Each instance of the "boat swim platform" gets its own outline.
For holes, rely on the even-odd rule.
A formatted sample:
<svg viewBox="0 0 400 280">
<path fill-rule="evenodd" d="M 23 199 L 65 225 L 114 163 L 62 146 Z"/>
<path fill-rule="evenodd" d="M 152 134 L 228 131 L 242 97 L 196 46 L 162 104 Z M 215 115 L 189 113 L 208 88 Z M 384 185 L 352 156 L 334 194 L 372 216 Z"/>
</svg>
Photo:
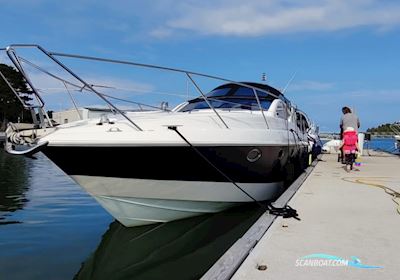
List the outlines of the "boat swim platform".
<svg viewBox="0 0 400 280">
<path fill-rule="evenodd" d="M 393 196 L 392 190 L 400 192 L 400 156 L 371 151 L 369 156 L 363 156 L 359 171 L 347 172 L 342 164 L 337 162 L 337 154 L 325 154 L 302 174 L 276 202 L 280 208 L 286 204 L 297 210 L 300 220 L 279 217 L 265 213 L 214 265 L 201 279 L 297 279 L 399 279 L 400 265 L 400 197 Z"/>
</svg>

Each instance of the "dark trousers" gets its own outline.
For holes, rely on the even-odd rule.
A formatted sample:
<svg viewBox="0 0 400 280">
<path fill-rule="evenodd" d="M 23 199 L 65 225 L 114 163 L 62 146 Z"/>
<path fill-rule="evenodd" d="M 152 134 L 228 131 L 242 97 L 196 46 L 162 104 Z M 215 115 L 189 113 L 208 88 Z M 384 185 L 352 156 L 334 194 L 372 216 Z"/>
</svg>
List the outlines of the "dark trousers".
<svg viewBox="0 0 400 280">
<path fill-rule="evenodd" d="M 352 165 L 355 161 L 355 154 L 353 153 L 349 153 L 351 154 L 346 154 L 345 157 L 345 161 L 346 165 Z"/>
</svg>

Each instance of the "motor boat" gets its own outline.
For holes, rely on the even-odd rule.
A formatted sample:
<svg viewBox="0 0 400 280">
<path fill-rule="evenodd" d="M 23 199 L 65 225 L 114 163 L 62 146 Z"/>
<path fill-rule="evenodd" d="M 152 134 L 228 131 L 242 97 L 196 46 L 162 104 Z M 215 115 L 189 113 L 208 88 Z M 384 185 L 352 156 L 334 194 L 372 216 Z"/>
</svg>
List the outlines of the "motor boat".
<svg viewBox="0 0 400 280">
<path fill-rule="evenodd" d="M 188 71 L 157 66 L 126 62 L 131 65 L 149 67 L 186 74 L 198 91 L 199 96 L 188 100 L 169 110 L 162 108 L 150 111 L 122 111 L 95 87 L 76 74 L 59 60 L 61 56 L 75 57 L 79 56 L 49 52 L 37 45 L 13 45 L 6 48 L 8 56 L 29 84 L 40 103 L 36 108 L 38 119 L 35 128 L 21 130 L 14 124 L 10 124 L 6 132 L 5 150 L 11 154 L 31 156 L 38 152 L 42 152 L 69 176 L 89 193 L 112 215 L 125 226 L 129 227 L 170 221 L 208 213 L 215 213 L 243 203 L 271 200 L 284 190 L 284 182 L 291 177 L 294 169 L 304 169 L 307 163 L 310 150 L 308 117 L 301 112 L 278 90 L 264 83 L 238 82 Z M 85 119 L 55 126 L 47 119 L 43 100 L 16 53 L 20 46 L 35 48 L 42 52 L 74 78 L 76 86 L 103 99 L 113 111 L 99 118 Z M 207 93 L 203 93 L 193 76 L 198 76 L 221 80 L 222 84 Z M 46 73 L 59 80 L 58 76 L 47 71 Z M 121 61 L 107 60 L 107 62 L 121 63 Z M 89 59 L 106 60 L 92 57 L 84 57 Z M 73 84 L 69 79 L 63 82 Z"/>
<path fill-rule="evenodd" d="M 322 150 L 325 153 L 340 153 L 341 140 L 335 139 L 333 139 L 327 142 L 323 145 Z"/>
</svg>

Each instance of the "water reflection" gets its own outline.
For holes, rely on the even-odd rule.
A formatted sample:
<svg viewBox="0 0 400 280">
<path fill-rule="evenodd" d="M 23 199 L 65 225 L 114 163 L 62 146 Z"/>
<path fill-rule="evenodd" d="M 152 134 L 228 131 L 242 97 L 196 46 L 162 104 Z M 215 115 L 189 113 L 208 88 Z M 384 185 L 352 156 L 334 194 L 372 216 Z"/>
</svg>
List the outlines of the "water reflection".
<svg viewBox="0 0 400 280">
<path fill-rule="evenodd" d="M 19 157 L 7 155 L 1 148 L 0 150 L 0 224 L 19 223 L 16 221 L 5 221 L 6 218 L 9 212 L 13 212 L 23 208 L 27 201 L 26 194 L 28 190 L 28 172 L 29 174 L 27 159 L 23 157 Z"/>
<path fill-rule="evenodd" d="M 0 151 L 0 202 L 1 206 L 0 215 L 0 273 L 0 279 L 13 280 L 72 279 L 87 255 L 95 249 L 103 234 L 112 219 L 93 199 L 53 164 L 41 153 L 36 155 L 37 160 L 21 157 L 10 156 Z"/>
<path fill-rule="evenodd" d="M 172 222 L 164 224 L 159 224 L 130 228 L 126 228 L 116 221 L 112 222 L 107 232 L 103 235 L 102 240 L 95 251 L 82 265 L 74 279 L 160 279 L 164 278 L 173 279 L 199 279 L 212 265 L 237 239 L 241 237 L 261 214 L 262 210 L 256 205 L 248 205 L 211 215 L 206 215 Z"/>
</svg>

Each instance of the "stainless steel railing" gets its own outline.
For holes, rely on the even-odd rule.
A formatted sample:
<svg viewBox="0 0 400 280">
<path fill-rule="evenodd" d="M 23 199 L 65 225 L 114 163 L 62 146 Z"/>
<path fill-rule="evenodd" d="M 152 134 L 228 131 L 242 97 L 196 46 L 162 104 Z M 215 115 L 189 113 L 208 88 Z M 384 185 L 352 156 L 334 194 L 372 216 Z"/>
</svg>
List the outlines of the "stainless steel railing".
<svg viewBox="0 0 400 280">
<path fill-rule="evenodd" d="M 40 112 L 45 113 L 43 100 L 39 93 L 39 91 L 34 85 L 25 71 L 21 62 L 26 63 L 54 78 L 62 82 L 68 91 L 67 85 L 77 87 L 81 90 L 87 90 L 94 93 L 107 104 L 111 109 L 120 114 L 139 131 L 144 131 L 133 120 L 106 98 L 114 98 L 97 90 L 94 85 L 88 83 L 55 57 L 65 57 L 86 60 L 96 61 L 134 66 L 182 73 L 186 75 L 207 104 L 224 126 L 225 128 L 229 129 L 228 125 L 224 120 L 221 115 L 214 107 L 193 77 L 196 76 L 217 80 L 234 84 L 252 89 L 260 111 L 264 119 L 267 128 L 269 128 L 266 116 L 257 92 L 261 92 L 276 98 L 284 100 L 289 106 L 290 104 L 283 96 L 274 94 L 268 91 L 246 84 L 215 76 L 190 71 L 167 67 L 120 60 L 70 54 L 54 52 L 50 52 L 46 50 L 39 45 L 33 44 L 14 44 L 0 50 L 5 50 L 8 56 L 17 69 L 24 77 L 34 93 L 40 108 Z M 59 66 L 82 84 L 80 85 L 68 81 L 44 69 L 17 55 L 16 48 L 33 48 L 38 50 Z M 72 97 L 73 104 L 77 108 L 75 101 Z M 27 105 L 19 98 L 19 99 L 25 107 Z M 15 90 L 12 91 L 18 96 Z M 42 118 L 40 122 L 45 122 Z M 143 104 L 137 103 L 139 106 Z"/>
</svg>

